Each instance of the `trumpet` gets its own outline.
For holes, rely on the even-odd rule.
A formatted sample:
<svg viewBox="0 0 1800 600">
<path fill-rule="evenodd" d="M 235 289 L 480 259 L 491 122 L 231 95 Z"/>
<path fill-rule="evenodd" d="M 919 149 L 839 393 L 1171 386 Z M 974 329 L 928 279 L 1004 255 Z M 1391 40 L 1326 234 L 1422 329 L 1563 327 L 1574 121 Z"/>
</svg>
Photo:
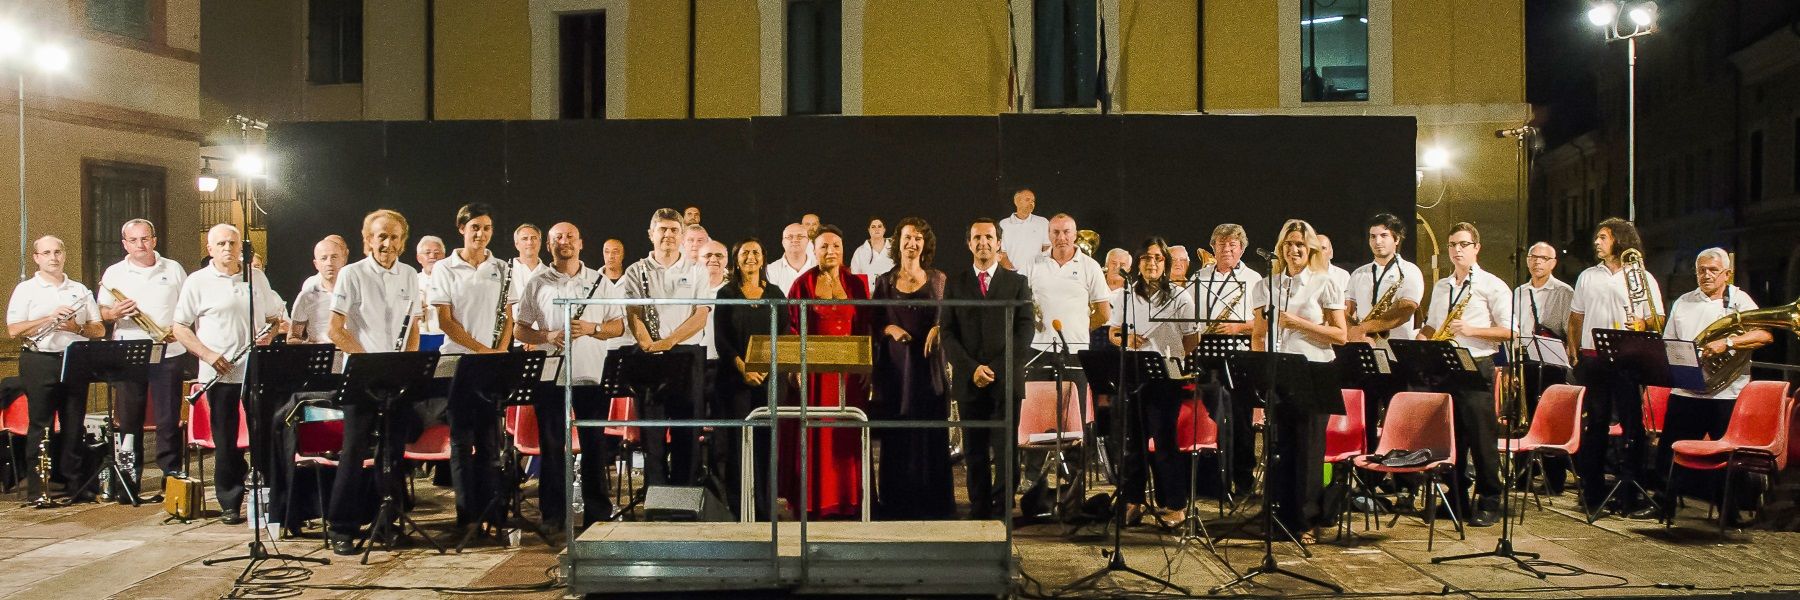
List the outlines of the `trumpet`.
<svg viewBox="0 0 1800 600">
<path fill-rule="evenodd" d="M 76 315 L 80 313 L 82 308 L 86 303 L 87 298 L 83 296 L 77 298 L 75 303 L 71 306 L 73 310 L 68 314 L 56 317 L 43 329 L 37 334 L 27 339 L 24 345 L 26 349 L 33 351 L 40 351 L 45 341 Z"/>
<path fill-rule="evenodd" d="M 129 317 L 139 328 L 146 332 L 152 340 L 163 343 L 173 341 L 174 337 L 172 331 L 159 325 L 148 315 L 141 310 Z M 116 302 L 122 303 L 130 299 L 117 289 L 109 286 L 108 288 Z"/>
<path fill-rule="evenodd" d="M 1625 282 L 1628 298 L 1624 308 L 1626 317 L 1625 328 L 1636 331 L 1661 331 L 1663 318 L 1657 311 L 1656 303 L 1650 296 L 1649 276 L 1644 264 L 1643 254 L 1640 250 L 1633 248 L 1625 251 L 1621 256 L 1621 262 L 1625 272 Z M 1640 302 L 1647 308 L 1647 313 L 1640 318 L 1635 309 Z"/>
</svg>

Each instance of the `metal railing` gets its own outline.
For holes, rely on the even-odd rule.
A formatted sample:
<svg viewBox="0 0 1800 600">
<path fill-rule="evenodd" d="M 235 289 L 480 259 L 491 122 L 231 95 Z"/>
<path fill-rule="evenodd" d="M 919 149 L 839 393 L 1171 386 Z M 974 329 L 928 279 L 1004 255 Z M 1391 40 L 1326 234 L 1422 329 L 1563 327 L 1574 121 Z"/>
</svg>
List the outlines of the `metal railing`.
<svg viewBox="0 0 1800 600">
<path fill-rule="evenodd" d="M 767 463 L 770 485 L 757 492 L 764 494 L 769 518 L 769 584 L 780 584 L 780 540 L 781 514 L 778 510 L 780 461 L 780 422 L 799 420 L 798 462 L 800 487 L 797 510 L 799 538 L 799 582 L 808 582 L 810 502 L 810 433 L 812 429 L 861 428 L 866 451 L 869 429 L 982 428 L 999 430 L 1000 442 L 990 442 L 990 447 L 999 448 L 996 491 L 1002 495 L 1002 519 L 1007 548 L 1013 544 L 1014 477 L 1016 402 L 1004 402 L 999 420 L 922 420 L 908 419 L 815 421 L 812 416 L 840 416 L 841 409 L 810 406 L 810 372 L 807 356 L 807 340 L 814 335 L 807 327 L 812 306 L 844 306 L 877 310 L 890 306 L 933 307 L 940 311 L 957 307 L 1004 308 L 1005 322 L 1012 323 L 1019 309 L 1030 309 L 1030 301 L 982 300 L 837 300 L 787 299 L 557 299 L 554 304 L 563 306 L 565 324 L 585 305 L 638 307 L 655 306 L 749 306 L 767 310 L 770 349 L 763 410 L 764 419 L 730 419 L 708 418 L 678 419 L 571 419 L 573 427 L 734 428 L 746 430 L 745 439 L 755 436 L 754 429 L 769 429 Z M 578 589 L 579 568 L 575 568 L 576 518 L 574 472 L 574 436 L 568 436 L 562 449 L 565 454 L 565 497 L 570 504 L 565 532 L 570 544 L 570 589 Z M 779 339 L 799 337 L 798 369 L 782 371 Z M 799 406 L 781 406 L 780 374 L 797 373 Z M 1028 348 L 1015 348 L 1014 336 L 1007 336 L 1003 358 L 1004 365 L 1020 365 Z M 1011 375 L 1016 369 L 1008 369 L 1002 379 L 1004 398 L 1015 398 L 1025 384 Z M 574 416 L 574 376 L 562 377 L 565 415 Z M 781 312 L 796 307 L 799 316 L 794 324 L 799 333 L 781 331 Z M 565 326 L 562 348 L 570 348 L 574 340 Z M 881 331 L 871 331 L 871 343 L 881 343 Z M 946 402 L 954 402 L 951 384 L 945 388 Z M 874 499 L 866 494 L 860 498 L 865 509 Z M 754 471 L 754 466 L 744 462 L 739 469 Z M 1012 561 L 1010 551 L 1004 560 Z M 954 373 L 959 378 L 970 374 Z"/>
</svg>

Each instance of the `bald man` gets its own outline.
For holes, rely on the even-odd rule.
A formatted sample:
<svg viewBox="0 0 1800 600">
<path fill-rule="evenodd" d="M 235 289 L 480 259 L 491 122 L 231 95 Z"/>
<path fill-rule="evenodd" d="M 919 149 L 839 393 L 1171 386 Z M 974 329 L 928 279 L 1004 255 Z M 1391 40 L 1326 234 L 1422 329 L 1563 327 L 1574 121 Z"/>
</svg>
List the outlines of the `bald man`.
<svg viewBox="0 0 1800 600">
<path fill-rule="evenodd" d="M 785 293 L 799 275 L 816 266 L 815 252 L 810 251 L 811 239 L 808 227 L 803 223 L 791 223 L 784 229 L 781 239 L 783 255 L 770 263 L 765 270 L 765 277 Z"/>
<path fill-rule="evenodd" d="M 349 250 L 342 237 L 333 234 L 315 243 L 312 252 L 312 262 L 316 273 L 305 280 L 294 300 L 291 311 L 293 322 L 289 338 L 301 343 L 316 344 L 331 343 L 329 333 L 331 293 L 335 290 L 339 273 L 347 263 Z"/>
<path fill-rule="evenodd" d="M 214 488 L 221 507 L 221 521 L 229 526 L 243 522 L 244 481 L 248 468 L 243 451 L 238 448 L 239 412 L 253 408 L 242 405 L 245 371 L 250 345 L 267 345 L 278 331 L 285 307 L 272 290 L 262 272 L 251 269 L 252 282 L 245 284 L 241 234 L 235 226 L 224 223 L 212 226 L 207 235 L 207 249 L 211 264 L 191 274 L 182 287 L 174 316 L 174 335 L 198 359 L 200 381 L 219 380 L 206 394 L 212 427 L 215 459 Z M 244 291 L 253 288 L 255 316 L 251 315 L 251 296 Z"/>
<path fill-rule="evenodd" d="M 90 467 L 84 464 L 83 423 L 87 408 L 87 386 L 65 384 L 61 379 L 62 352 L 73 342 L 99 338 L 104 334 L 104 326 L 89 290 L 64 272 L 67 256 L 63 241 L 55 236 L 44 236 L 34 241 L 32 258 L 40 268 L 33 277 L 19 283 L 10 298 L 7 311 L 8 335 L 26 342 L 19 359 L 20 375 L 28 401 L 30 422 L 25 443 L 24 462 L 29 472 L 28 498 L 37 498 L 50 484 L 38 479 L 35 472 L 40 444 L 51 429 L 55 418 L 61 423 L 57 439 L 62 451 L 58 459 L 67 489 L 77 490 L 85 480 Z M 83 500 L 93 497 L 91 492 L 81 492 L 74 499 Z"/>
</svg>

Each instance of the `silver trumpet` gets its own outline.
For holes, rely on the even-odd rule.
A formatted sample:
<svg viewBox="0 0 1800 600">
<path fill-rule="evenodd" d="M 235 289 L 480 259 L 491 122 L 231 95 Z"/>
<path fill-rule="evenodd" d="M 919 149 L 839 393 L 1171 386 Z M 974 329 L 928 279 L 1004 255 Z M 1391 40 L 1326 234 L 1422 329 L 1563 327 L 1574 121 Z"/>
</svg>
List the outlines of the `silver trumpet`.
<svg viewBox="0 0 1800 600">
<path fill-rule="evenodd" d="M 81 311 L 86 302 L 87 297 L 83 296 L 77 298 L 75 303 L 70 307 L 74 309 L 70 313 L 58 317 L 53 320 L 42 330 L 37 334 L 26 340 L 25 345 L 26 349 L 33 351 L 41 351 L 43 344 L 47 339 Z"/>
</svg>

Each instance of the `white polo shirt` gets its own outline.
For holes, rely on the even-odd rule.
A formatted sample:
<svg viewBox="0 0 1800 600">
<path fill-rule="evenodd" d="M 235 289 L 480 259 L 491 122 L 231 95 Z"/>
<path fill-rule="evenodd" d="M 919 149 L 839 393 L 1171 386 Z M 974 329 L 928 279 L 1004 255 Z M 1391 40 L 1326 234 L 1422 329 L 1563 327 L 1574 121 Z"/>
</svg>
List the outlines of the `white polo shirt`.
<svg viewBox="0 0 1800 600">
<path fill-rule="evenodd" d="M 1384 267 L 1373 262 L 1363 265 L 1351 273 L 1347 297 L 1355 302 L 1356 318 L 1359 322 L 1368 318 L 1375 303 L 1397 285 L 1399 289 L 1394 296 L 1395 304 L 1407 299 L 1422 306 L 1425 286 L 1423 275 L 1418 266 L 1397 255 Z M 1387 332 L 1390 338 L 1411 340 L 1416 337 L 1417 329 L 1412 318 L 1407 318 Z"/>
<path fill-rule="evenodd" d="M 566 307 L 554 304 L 559 299 L 607 298 L 623 296 L 607 296 L 607 290 L 600 272 L 582 265 L 575 275 L 566 275 L 552 267 L 524 283 L 517 312 L 520 322 L 539 324 L 538 329 L 547 332 L 560 332 L 567 328 Z M 594 384 L 601 380 L 606 356 L 613 340 L 602 341 L 591 336 L 575 338 L 567 352 L 554 345 L 541 345 L 540 349 L 550 353 L 568 355 L 568 368 L 575 384 Z M 577 317 L 590 322 L 601 323 L 623 316 L 623 307 L 614 305 L 575 306 Z"/>
<path fill-rule="evenodd" d="M 772 284 L 778 287 L 785 293 L 790 292 L 793 282 L 803 273 L 817 266 L 815 254 L 811 251 L 809 247 L 804 264 L 796 270 L 789 264 L 784 256 L 778 255 L 772 258 L 765 269 L 765 277 Z"/>
<path fill-rule="evenodd" d="M 101 278 L 96 295 L 100 307 L 112 307 L 117 303 L 111 291 L 115 289 L 137 303 L 139 311 L 164 328 L 171 327 L 177 302 L 187 275 L 178 262 L 156 253 L 156 259 L 152 266 L 144 267 L 133 262 L 129 257 L 107 268 Z M 150 339 L 149 335 L 131 318 L 121 318 L 114 324 L 113 340 L 133 340 Z M 182 355 L 186 350 L 179 342 L 171 341 L 166 344 L 164 357 Z"/>
<path fill-rule="evenodd" d="M 451 252 L 436 264 L 431 275 L 431 286 L 427 291 L 428 302 L 434 307 L 449 306 L 456 319 L 474 340 L 491 348 L 494 344 L 501 290 L 505 286 L 508 305 L 516 304 L 521 297 L 524 280 L 513 279 L 514 269 L 488 252 L 478 266 L 461 259 L 460 250 Z M 446 354 L 460 354 L 476 352 L 471 348 L 465 348 L 447 336 L 439 351 Z"/>
<path fill-rule="evenodd" d="M 1510 331 L 1513 325 L 1510 289 L 1505 282 L 1477 266 L 1472 266 L 1470 276 L 1461 282 L 1456 282 L 1454 273 L 1437 281 L 1434 285 L 1431 301 L 1425 325 L 1435 330 L 1444 327 L 1447 314 L 1451 307 L 1466 297 L 1468 301 L 1460 318 L 1470 327 L 1503 327 Z M 1503 342 L 1469 336 L 1459 335 L 1453 338 L 1456 344 L 1469 349 L 1471 355 L 1478 358 L 1495 354 Z"/>
<path fill-rule="evenodd" d="M 265 326 L 269 319 L 282 317 L 285 307 L 269 286 L 266 276 L 260 271 L 251 269 L 255 288 L 255 319 L 250 316 L 250 297 L 242 273 L 230 274 L 219 270 L 215 263 L 192 273 L 181 288 L 173 322 L 192 328 L 202 344 L 229 359 L 252 345 L 255 337 Z M 234 368 L 220 379 L 221 383 L 243 383 L 248 352 L 233 361 Z M 217 373 L 209 362 L 202 361 L 199 370 L 200 380 L 211 380 Z"/>
<path fill-rule="evenodd" d="M 708 299 L 707 291 L 709 287 L 704 269 L 699 264 L 687 261 L 684 257 L 665 267 L 649 256 L 626 268 L 623 275 L 626 297 L 634 299 Z M 702 305 L 655 305 L 642 307 L 646 311 L 656 310 L 659 329 L 656 339 L 668 339 L 695 310 L 709 307 Z M 676 343 L 683 345 L 699 345 L 703 334 L 697 333 Z"/>
<path fill-rule="evenodd" d="M 1226 320 L 1240 320 L 1246 323 L 1253 322 L 1250 291 L 1259 285 L 1263 278 L 1262 274 L 1248 267 L 1241 260 L 1234 268 L 1221 272 L 1214 267 L 1209 267 L 1190 274 L 1189 285 L 1197 288 L 1190 291 L 1195 295 L 1196 309 L 1200 310 L 1200 317 L 1204 319 L 1216 319 L 1223 313 Z M 1203 324 L 1201 329 L 1208 328 Z"/>
<path fill-rule="evenodd" d="M 1571 313 L 1583 314 L 1582 330 L 1580 334 L 1580 348 L 1587 350 L 1595 349 L 1592 333 L 1595 328 L 1620 329 L 1627 323 L 1626 306 L 1631 304 L 1626 284 L 1625 268 L 1613 273 L 1603 262 L 1585 270 L 1578 276 L 1570 306 Z M 1645 272 L 1649 288 L 1647 300 L 1638 302 L 1631 308 L 1638 318 L 1646 318 L 1649 313 L 1649 304 L 1654 304 L 1658 313 L 1663 315 L 1660 287 L 1653 275 Z"/>
<path fill-rule="evenodd" d="M 1048 218 L 1033 214 L 1024 219 L 1019 219 L 1014 212 L 998 222 L 1001 233 L 1001 250 L 1006 253 L 1016 270 L 1022 270 L 1036 261 L 1037 257 L 1049 251 Z"/>
<path fill-rule="evenodd" d="M 866 241 L 855 250 L 849 267 L 853 274 L 865 275 L 870 280 L 871 286 L 874 278 L 886 273 L 894 268 L 895 264 L 889 253 L 896 241 L 890 237 L 885 242 L 883 247 L 879 250 L 874 249 L 871 241 Z"/>
<path fill-rule="evenodd" d="M 65 275 L 61 282 L 51 282 L 41 270 L 31 278 L 17 284 L 9 301 L 7 312 L 7 323 L 14 324 L 48 317 L 64 306 L 72 306 L 78 311 L 70 320 L 81 325 L 100 318 L 93 296 L 83 284 Z M 37 349 L 42 352 L 59 353 L 66 349 L 71 343 L 88 339 L 79 334 L 59 329 L 46 337 Z M 29 338 L 39 332 L 29 330 L 24 337 Z"/>
<path fill-rule="evenodd" d="M 331 292 L 323 289 L 323 279 L 316 273 L 305 280 L 291 306 L 291 314 L 295 323 L 305 325 L 304 337 L 299 343 L 320 344 L 332 343 L 329 337 L 331 314 Z"/>
<path fill-rule="evenodd" d="M 1756 302 L 1738 286 L 1728 286 L 1724 297 L 1720 299 L 1710 299 L 1698 288 L 1679 297 L 1672 305 L 1664 332 L 1664 338 L 1693 341 L 1713 322 L 1736 311 L 1746 311 L 1759 308 Z M 1706 394 L 1704 390 L 1679 389 L 1681 395 L 1695 398 L 1729 400 L 1737 398 L 1751 379 L 1747 371 L 1725 388 L 1713 394 Z"/>
<path fill-rule="evenodd" d="M 1545 327 L 1555 334 L 1566 338 L 1570 303 L 1574 294 L 1574 288 L 1551 275 L 1543 287 L 1533 287 L 1529 281 L 1513 289 L 1517 309 L 1514 318 L 1516 335 L 1527 337 L 1533 336 L 1540 319 Z"/>
<path fill-rule="evenodd" d="M 1179 358 L 1185 357 L 1185 348 L 1181 341 L 1185 336 L 1197 333 L 1200 328 L 1194 321 L 1194 306 L 1191 295 L 1179 292 L 1172 285 L 1166 295 L 1149 300 L 1134 292 L 1131 285 L 1111 292 L 1110 297 L 1112 309 L 1107 322 L 1108 327 L 1120 327 L 1125 322 L 1125 313 L 1129 312 L 1131 333 L 1145 338 L 1147 342 L 1141 350 L 1155 351 L 1166 357 Z"/>
<path fill-rule="evenodd" d="M 700 343 L 706 350 L 706 359 L 716 361 L 719 357 L 714 342 L 716 333 L 715 321 L 718 311 L 712 311 L 708 314 L 706 325 L 699 335 Z M 706 298 L 717 298 L 717 294 L 724 286 L 729 284 L 729 279 L 724 279 L 718 286 L 712 286 L 708 283 L 708 288 L 704 292 Z"/>
<path fill-rule="evenodd" d="M 400 349 L 396 343 L 410 319 L 421 312 L 417 270 L 397 259 L 391 268 L 382 268 L 371 256 L 342 268 L 332 294 L 331 311 L 345 316 L 345 326 L 366 352 L 392 352 Z"/>
<path fill-rule="evenodd" d="M 1295 277 L 1284 273 L 1275 274 L 1276 312 L 1292 312 L 1299 318 L 1315 323 L 1323 322 L 1325 310 L 1340 310 L 1344 308 L 1344 293 L 1325 271 L 1313 271 L 1308 268 Z M 1302 354 L 1311 362 L 1329 362 L 1335 359 L 1335 352 L 1329 343 L 1321 341 L 1289 328 L 1281 327 L 1277 321 L 1275 338 L 1270 345 L 1270 351 Z M 1270 305 L 1266 285 L 1256 285 L 1251 288 L 1251 309 L 1258 309 Z"/>
<path fill-rule="evenodd" d="M 1059 339 L 1052 323 L 1059 319 L 1064 325 L 1063 339 L 1068 343 L 1067 353 L 1088 349 L 1089 311 L 1091 303 L 1110 301 L 1112 295 L 1106 284 L 1103 268 L 1090 257 L 1080 252 L 1075 252 L 1074 257 L 1066 263 L 1059 264 L 1047 253 L 1019 271 L 1029 280 L 1034 301 L 1041 315 L 1032 344 L 1033 349 L 1049 352 Z"/>
</svg>

